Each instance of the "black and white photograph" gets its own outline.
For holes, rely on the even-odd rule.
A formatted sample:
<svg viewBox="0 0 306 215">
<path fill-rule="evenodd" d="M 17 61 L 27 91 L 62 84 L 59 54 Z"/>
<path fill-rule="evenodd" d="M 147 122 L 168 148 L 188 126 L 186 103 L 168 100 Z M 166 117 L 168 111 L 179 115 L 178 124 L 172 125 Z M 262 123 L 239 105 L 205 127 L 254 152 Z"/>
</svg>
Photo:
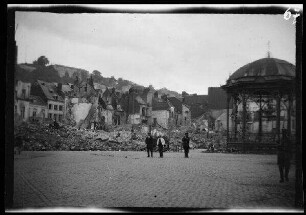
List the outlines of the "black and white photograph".
<svg viewBox="0 0 306 215">
<path fill-rule="evenodd" d="M 242 5 L 186 5 L 182 4 L 164 5 L 127 4 L 123 5 L 29 5 L 7 4 L 5 132 L 5 212 L 12 212 L 291 212 L 304 213 L 304 199 L 302 153 L 302 42 L 303 4 Z"/>
</svg>

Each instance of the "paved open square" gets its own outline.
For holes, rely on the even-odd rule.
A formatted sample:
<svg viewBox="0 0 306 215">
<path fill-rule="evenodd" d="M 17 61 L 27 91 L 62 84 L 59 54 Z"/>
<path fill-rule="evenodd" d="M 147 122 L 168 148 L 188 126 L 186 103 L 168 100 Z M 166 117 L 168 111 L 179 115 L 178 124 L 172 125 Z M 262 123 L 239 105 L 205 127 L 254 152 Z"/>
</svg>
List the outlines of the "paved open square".
<svg viewBox="0 0 306 215">
<path fill-rule="evenodd" d="M 14 208 L 67 207 L 96 207 L 101 208 L 136 207 L 195 208 L 225 208 L 229 209 L 242 208 L 279 209 L 294 209 L 295 181 L 295 168 L 293 164 L 289 176 L 290 182 L 279 183 L 279 175 L 276 163 L 276 155 L 204 153 L 199 150 L 191 150 L 189 158 L 184 158 L 184 154 L 179 152 L 172 152 L 164 153 L 164 158 L 160 158 L 157 152 L 153 158 L 148 158 L 146 152 L 110 151 L 89 151 L 75 152 L 69 151 L 23 152 L 19 155 L 15 155 Z"/>
</svg>

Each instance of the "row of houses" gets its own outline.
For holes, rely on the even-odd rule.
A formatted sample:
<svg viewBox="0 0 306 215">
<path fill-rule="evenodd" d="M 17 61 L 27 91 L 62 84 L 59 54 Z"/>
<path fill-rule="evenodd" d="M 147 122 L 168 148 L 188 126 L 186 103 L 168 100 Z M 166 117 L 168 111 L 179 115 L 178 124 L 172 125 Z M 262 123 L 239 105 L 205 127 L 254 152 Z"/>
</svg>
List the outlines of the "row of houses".
<svg viewBox="0 0 306 215">
<path fill-rule="evenodd" d="M 51 120 L 55 120 L 60 122 L 72 120 L 80 127 L 92 128 L 101 127 L 108 125 L 133 124 L 144 124 L 154 126 L 158 126 L 166 129 L 175 125 L 191 125 L 191 114 L 190 107 L 181 100 L 177 98 L 160 95 L 153 88 L 147 87 L 134 86 L 125 92 L 120 91 L 114 88 L 102 88 L 93 83 L 92 76 L 86 80 L 80 81 L 77 76 L 73 84 L 50 83 L 38 80 L 33 83 L 25 83 L 19 80 L 15 84 L 15 118 L 24 121 L 32 120 L 36 121 Z"/>
<path fill-rule="evenodd" d="M 29 83 L 25 83 L 21 81 L 17 81 L 15 84 L 14 98 L 14 108 L 15 118 L 23 121 L 34 120 L 42 120 L 49 119 L 51 120 L 62 121 L 64 117 L 65 101 L 65 97 L 63 92 L 56 85 L 38 80 L 33 84 Z"/>
</svg>

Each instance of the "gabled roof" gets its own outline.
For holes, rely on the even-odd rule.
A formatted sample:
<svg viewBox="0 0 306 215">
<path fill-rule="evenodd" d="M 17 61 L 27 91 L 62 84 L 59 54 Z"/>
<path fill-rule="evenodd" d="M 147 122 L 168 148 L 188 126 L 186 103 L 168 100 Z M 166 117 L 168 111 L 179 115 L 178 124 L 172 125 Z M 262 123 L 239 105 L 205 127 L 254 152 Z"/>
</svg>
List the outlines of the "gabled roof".
<svg viewBox="0 0 306 215">
<path fill-rule="evenodd" d="M 169 110 L 170 106 L 171 107 L 169 103 L 165 101 L 158 101 L 155 99 L 153 99 L 152 104 L 152 111 L 167 110 Z"/>
<path fill-rule="evenodd" d="M 111 94 L 111 92 L 107 87 L 103 94 L 103 97 L 109 97 Z"/>
<path fill-rule="evenodd" d="M 30 99 L 31 102 L 30 103 L 34 105 L 46 106 L 48 104 L 44 102 L 42 98 L 38 96 L 30 95 L 29 99 Z"/>
<path fill-rule="evenodd" d="M 42 80 L 37 80 L 37 82 L 41 88 L 44 94 L 48 100 L 52 100 L 59 101 L 63 102 L 64 100 L 62 96 L 59 94 L 62 94 L 58 92 L 57 87 L 53 84 L 48 82 L 40 81 Z M 54 96 L 57 96 L 57 99 L 54 98 Z"/>
<path fill-rule="evenodd" d="M 168 97 L 169 102 L 173 105 L 178 113 L 182 113 L 182 104 L 183 104 L 180 100 L 175 97 Z"/>
</svg>

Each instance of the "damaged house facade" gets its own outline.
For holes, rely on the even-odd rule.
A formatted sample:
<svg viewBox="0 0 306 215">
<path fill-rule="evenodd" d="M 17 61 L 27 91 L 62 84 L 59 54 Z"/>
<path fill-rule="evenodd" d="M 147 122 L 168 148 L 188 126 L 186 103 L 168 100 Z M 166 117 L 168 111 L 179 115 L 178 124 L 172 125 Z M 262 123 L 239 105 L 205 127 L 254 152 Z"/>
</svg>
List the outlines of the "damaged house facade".
<svg viewBox="0 0 306 215">
<path fill-rule="evenodd" d="M 25 121 L 26 121 L 29 119 L 30 115 L 30 97 L 31 83 L 25 83 L 19 80 L 15 82 L 14 99 L 14 110 L 15 118 L 20 118 L 20 120 Z"/>
<path fill-rule="evenodd" d="M 144 124 L 151 125 L 152 123 L 152 108 L 153 90 L 150 88 L 146 88 L 138 86 L 134 86 L 130 88 L 128 93 L 124 93 L 121 98 L 120 102 L 122 109 L 126 114 L 126 123 L 135 125 L 140 124 Z"/>
<path fill-rule="evenodd" d="M 96 113 L 98 110 L 98 92 L 95 90 L 93 82 L 92 77 L 85 79 L 87 80 L 80 81 L 79 79 L 77 75 L 76 78 L 72 86 L 71 85 L 72 91 L 68 95 L 68 99 L 66 119 L 71 121 L 75 123 L 77 127 L 81 127 L 86 128 L 91 127 L 91 124 L 95 124 L 95 122 L 100 120 L 95 118 Z"/>
<path fill-rule="evenodd" d="M 208 130 L 208 121 L 211 121 L 211 118 L 208 105 L 208 95 L 201 95 L 193 94 L 189 95 L 184 92 L 182 94 L 182 99 L 183 103 L 187 104 L 190 108 L 192 125 L 196 128 L 200 129 L 201 130 Z"/>
<path fill-rule="evenodd" d="M 153 100 L 152 109 L 153 127 L 161 127 L 165 129 L 168 129 L 170 125 L 174 122 L 175 118 L 174 111 L 174 107 L 169 101 L 161 99 L 155 97 Z"/>
<path fill-rule="evenodd" d="M 59 84 L 59 87 L 52 83 L 45 82 L 40 80 L 37 80 L 32 86 L 31 91 L 31 95 L 35 96 L 33 97 L 32 97 L 36 104 L 36 105 L 40 104 L 42 107 L 44 103 L 47 107 L 47 108 L 45 112 L 45 118 L 51 119 L 54 120 L 62 122 L 64 114 L 64 106 L 65 102 L 64 97 L 65 97 L 61 90 L 61 84 Z M 37 98 L 39 97 L 40 99 Z"/>
<path fill-rule="evenodd" d="M 24 121 L 31 120 L 40 121 L 44 120 L 50 122 L 54 120 L 72 125 L 78 128 L 104 129 L 107 126 L 129 124 L 135 125 L 158 126 L 168 129 L 170 125 L 183 126 L 191 124 L 191 114 L 190 107 L 179 99 L 173 97 L 161 96 L 151 87 L 134 86 L 130 87 L 129 91 L 124 93 L 120 90 L 106 87 L 105 90 L 96 89 L 92 77 L 80 81 L 77 75 L 73 84 L 51 83 L 39 80 L 35 81 L 32 85 L 30 83 L 16 82 L 15 99 L 15 111 L 16 115 L 22 116 Z"/>
<path fill-rule="evenodd" d="M 225 91 L 220 87 L 209 87 L 208 90 L 208 103 L 210 114 L 210 115 L 214 121 L 214 125 L 213 129 L 216 131 L 221 131 L 226 130 L 227 120 L 226 116 L 227 112 L 227 96 L 226 91 Z M 232 122 L 230 122 L 229 127 L 232 127 Z M 233 110 L 230 108 L 229 110 L 230 114 Z M 232 106 L 231 105 L 232 101 L 230 101 L 230 107 Z"/>
<path fill-rule="evenodd" d="M 120 103 L 121 97 L 121 92 L 114 88 L 96 89 L 94 88 L 98 86 L 93 83 L 92 76 L 83 81 L 79 81 L 77 76 L 71 89 L 73 89 L 69 95 L 69 101 L 67 107 L 67 119 L 74 121 L 77 127 L 81 128 L 102 129 L 106 126 L 123 124 L 125 121 L 125 114 L 121 107 Z"/>
<path fill-rule="evenodd" d="M 156 91 L 153 99 L 152 110 L 153 126 L 159 126 L 163 128 L 167 129 L 173 126 L 190 126 L 191 124 L 191 114 L 190 107 L 175 97 L 168 97 L 164 95 L 159 98 L 158 94 Z"/>
<path fill-rule="evenodd" d="M 227 96 L 225 91 L 220 87 L 208 87 L 208 95 L 200 95 L 194 94 L 190 95 L 183 93 L 183 97 L 182 101 L 188 105 L 189 105 L 191 111 L 191 115 L 192 123 L 195 127 L 201 130 L 209 130 L 220 131 L 226 129 L 226 123 L 227 101 Z M 231 122 L 230 125 L 231 127 Z"/>
<path fill-rule="evenodd" d="M 186 126 L 190 126 L 191 124 L 191 115 L 190 106 L 182 102 L 182 101 L 175 97 L 169 97 L 167 99 L 174 108 L 174 125 L 179 126 L 179 125 Z"/>
<path fill-rule="evenodd" d="M 29 108 L 30 106 L 29 112 L 30 116 L 29 120 L 34 121 L 45 121 L 46 117 L 47 119 L 47 114 L 48 110 L 47 105 L 43 100 L 42 98 L 38 96 L 30 95 L 30 103 Z"/>
<path fill-rule="evenodd" d="M 125 123 L 125 114 L 121 107 L 120 101 L 121 99 L 121 92 L 117 90 L 114 88 L 106 88 L 106 89 L 99 97 L 99 106 L 101 114 L 107 125 L 120 125 Z"/>
</svg>

